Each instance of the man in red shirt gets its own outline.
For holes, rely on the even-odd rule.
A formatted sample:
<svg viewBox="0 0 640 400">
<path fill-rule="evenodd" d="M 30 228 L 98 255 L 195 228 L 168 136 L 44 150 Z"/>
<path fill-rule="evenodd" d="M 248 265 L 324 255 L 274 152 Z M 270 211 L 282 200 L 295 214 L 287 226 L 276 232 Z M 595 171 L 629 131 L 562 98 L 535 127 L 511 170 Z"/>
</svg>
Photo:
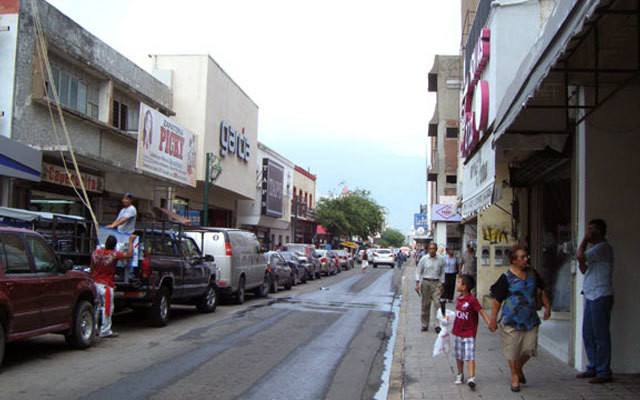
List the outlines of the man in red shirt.
<svg viewBox="0 0 640 400">
<path fill-rule="evenodd" d="M 98 295 L 102 297 L 102 322 L 99 333 L 100 337 L 106 337 L 113 338 L 119 335 L 111 330 L 112 323 L 111 319 L 114 309 L 113 297 L 115 268 L 118 261 L 124 259 L 131 259 L 133 252 L 133 242 L 136 236 L 130 234 L 127 254 L 116 250 L 117 239 L 111 235 L 105 240 L 105 247 L 95 250 L 91 256 L 91 263 L 90 267 Z"/>
<path fill-rule="evenodd" d="M 452 332 L 454 340 L 454 355 L 456 359 L 457 369 L 458 374 L 456 378 L 455 384 L 464 384 L 464 376 L 463 371 L 464 361 L 467 361 L 469 374 L 468 385 L 473 391 L 476 385 L 475 378 L 475 337 L 477 332 L 478 322 L 478 313 L 480 313 L 488 326 L 490 321 L 488 316 L 476 298 L 469 292 L 475 287 L 475 282 L 472 276 L 468 275 L 463 275 L 458 279 L 456 288 L 461 294 L 456 300 L 456 316 Z"/>
</svg>

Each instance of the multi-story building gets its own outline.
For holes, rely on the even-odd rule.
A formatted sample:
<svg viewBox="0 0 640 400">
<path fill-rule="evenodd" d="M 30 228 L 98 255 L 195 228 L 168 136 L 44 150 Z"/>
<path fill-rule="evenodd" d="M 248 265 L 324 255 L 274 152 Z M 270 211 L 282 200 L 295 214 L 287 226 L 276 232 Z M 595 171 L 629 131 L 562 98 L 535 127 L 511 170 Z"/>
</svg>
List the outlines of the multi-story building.
<svg viewBox="0 0 640 400">
<path fill-rule="evenodd" d="M 441 247 L 450 247 L 457 250 L 461 248 L 460 237 L 460 217 L 455 206 L 457 201 L 457 186 L 459 119 L 459 100 L 461 80 L 461 73 L 460 56 L 453 56 L 435 55 L 434 64 L 428 76 L 428 91 L 436 93 L 436 105 L 433 116 L 429 124 L 428 134 L 429 138 L 428 147 L 427 194 L 432 236 L 433 241 Z"/>
<path fill-rule="evenodd" d="M 480 0 L 464 53 L 466 81 L 462 104 L 473 118 L 464 118 L 465 144 L 463 150 L 462 215 L 468 222 L 475 218 L 478 234 L 478 296 L 486 297 L 489 287 L 508 265 L 506 250 L 512 243 L 521 242 L 527 245 L 531 256 L 530 263 L 542 276 L 553 304 L 552 320 L 541 323 L 539 344 L 578 369 L 583 369 L 587 361 L 583 346 L 582 328 L 584 305 L 582 290 L 584 275 L 578 270 L 575 254 L 591 219 L 602 218 L 608 223 L 607 237 L 615 255 L 613 282 L 615 297 L 610 323 L 613 347 L 611 366 L 614 372 L 639 373 L 640 365 L 636 356 L 640 349 L 635 333 L 640 332 L 640 323 L 627 317 L 635 311 L 633 293 L 640 274 L 633 266 L 633 250 L 640 237 L 635 225 L 629 223 L 629 213 L 639 196 L 634 183 L 640 173 L 634 153 L 640 142 L 640 131 L 634 118 L 638 106 L 637 63 L 640 58 L 637 34 L 640 30 L 636 1 L 563 0 L 557 1 L 546 0 L 511 3 Z"/>
<path fill-rule="evenodd" d="M 293 180 L 295 164 L 261 142 L 258 142 L 255 168 L 256 196 L 254 200 L 238 200 L 238 224 L 246 229 L 253 231 L 264 245 L 269 248 L 276 248 L 283 244 L 291 242 L 291 208 L 293 193 Z"/>
<path fill-rule="evenodd" d="M 293 196 L 291 206 L 291 216 L 292 220 L 291 224 L 293 240 L 298 243 L 312 243 L 316 234 L 315 212 L 316 200 L 316 176 L 308 171 L 296 165 L 294 168 L 293 191 Z"/>
<path fill-rule="evenodd" d="M 209 226 L 232 227 L 238 226 L 238 201 L 245 200 L 255 201 L 257 188 L 256 166 L 258 135 L 258 107 L 251 99 L 209 55 L 153 55 L 152 60 L 153 74 L 172 88 L 177 121 L 189 129 L 198 133 L 195 159 L 198 166 L 206 164 L 207 153 L 216 157 L 222 170 L 214 184 L 209 186 L 207 213 L 207 222 Z M 205 168 L 196 169 L 197 179 L 196 187 L 186 187 L 176 188 L 175 199 L 197 214 L 205 211 L 204 194 Z"/>
<path fill-rule="evenodd" d="M 8 1 L 16 12 L 8 22 L 9 29 L 0 33 L 1 39 L 10 53 L 2 56 L 12 60 L 1 66 L 6 73 L 1 76 L 3 96 L 10 92 L 10 107 L 4 102 L 3 135 L 42 153 L 42 166 L 39 181 L 19 178 L 3 182 L 3 204 L 14 207 L 89 216 L 73 186 L 79 190 L 81 180 L 84 184 L 91 204 L 99 220 L 111 222 L 117 214 L 123 193 L 132 192 L 141 217 L 150 212 L 154 206 L 161 207 L 166 200 L 168 188 L 188 184 L 182 181 L 136 169 L 141 104 L 151 108 L 168 121 L 175 114 L 172 108 L 172 92 L 168 87 L 124 57 L 43 0 Z M 81 172 L 73 170 L 69 147 L 56 105 L 58 98 L 67 133 Z M 69 166 L 70 176 L 65 169 L 64 162 Z"/>
</svg>

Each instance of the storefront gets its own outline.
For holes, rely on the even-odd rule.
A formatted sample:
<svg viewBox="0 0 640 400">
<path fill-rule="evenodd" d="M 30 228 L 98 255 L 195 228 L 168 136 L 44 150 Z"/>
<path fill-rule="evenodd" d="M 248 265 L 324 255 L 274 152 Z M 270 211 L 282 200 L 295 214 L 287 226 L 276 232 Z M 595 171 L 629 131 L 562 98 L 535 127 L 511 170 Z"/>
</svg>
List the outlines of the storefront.
<svg viewBox="0 0 640 400">
<path fill-rule="evenodd" d="M 0 135 L 0 206 L 16 207 L 19 196 L 15 196 L 12 180 L 28 182 L 39 182 L 42 171 L 42 157 L 41 152 L 4 136 Z"/>
</svg>

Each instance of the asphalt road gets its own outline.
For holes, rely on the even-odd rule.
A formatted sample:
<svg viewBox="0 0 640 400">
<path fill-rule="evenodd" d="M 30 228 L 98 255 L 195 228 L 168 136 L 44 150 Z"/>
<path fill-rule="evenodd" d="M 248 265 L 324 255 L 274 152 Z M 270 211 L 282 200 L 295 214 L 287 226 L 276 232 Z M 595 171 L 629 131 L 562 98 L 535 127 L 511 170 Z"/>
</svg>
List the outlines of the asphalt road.
<svg viewBox="0 0 640 400">
<path fill-rule="evenodd" d="M 192 307 L 172 307 L 170 324 L 164 328 L 149 328 L 142 315 L 122 313 L 114 317 L 114 327 L 120 334 L 119 338 L 102 340 L 86 351 L 70 351 L 60 335 L 48 335 L 8 345 L 0 375 L 0 398 L 21 399 L 235 399 L 360 399 L 383 398 L 386 377 L 385 356 L 391 336 L 399 274 L 395 268 L 379 267 L 362 274 L 358 268 L 270 295 L 268 299 L 250 299 L 243 305 L 220 305 L 214 314 L 200 314 Z"/>
</svg>

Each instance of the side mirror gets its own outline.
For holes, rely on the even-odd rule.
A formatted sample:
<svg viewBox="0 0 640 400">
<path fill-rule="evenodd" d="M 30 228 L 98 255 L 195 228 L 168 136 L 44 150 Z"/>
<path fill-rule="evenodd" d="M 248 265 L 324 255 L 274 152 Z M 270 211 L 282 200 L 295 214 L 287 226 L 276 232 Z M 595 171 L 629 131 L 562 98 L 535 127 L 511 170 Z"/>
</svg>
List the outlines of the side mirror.
<svg viewBox="0 0 640 400">
<path fill-rule="evenodd" d="M 213 262 L 215 261 L 214 256 L 210 255 L 211 254 L 206 254 L 204 257 L 204 261 L 207 262 Z"/>
<path fill-rule="evenodd" d="M 65 259 L 62 264 L 62 267 L 64 271 L 68 271 L 73 269 L 74 265 L 74 264 L 73 260 L 69 259 Z"/>
</svg>

